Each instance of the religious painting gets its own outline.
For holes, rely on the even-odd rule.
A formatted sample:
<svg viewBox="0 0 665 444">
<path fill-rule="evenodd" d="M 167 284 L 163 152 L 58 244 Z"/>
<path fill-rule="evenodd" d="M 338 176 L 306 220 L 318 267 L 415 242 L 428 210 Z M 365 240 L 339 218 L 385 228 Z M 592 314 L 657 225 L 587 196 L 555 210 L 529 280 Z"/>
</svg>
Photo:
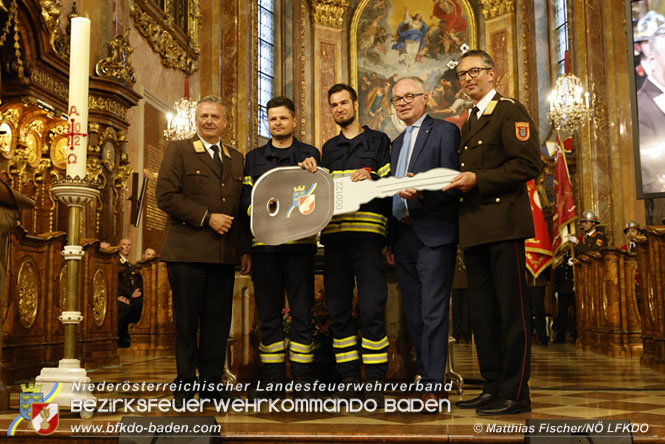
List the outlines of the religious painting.
<svg viewBox="0 0 665 444">
<path fill-rule="evenodd" d="M 461 127 L 467 115 L 468 97 L 460 90 L 456 77 L 455 64 L 466 47 L 476 48 L 476 25 L 474 11 L 467 0 L 361 0 L 354 14 L 351 31 L 351 63 L 352 83 L 358 92 L 360 122 L 372 128 L 385 132 L 392 139 L 404 129 L 404 125 L 397 117 L 390 101 L 392 87 L 398 78 L 405 76 L 418 76 L 424 80 L 430 92 L 428 111 L 431 116 L 450 121 Z"/>
<path fill-rule="evenodd" d="M 633 0 L 626 3 L 627 18 L 632 24 L 628 33 L 628 47 L 634 49 L 629 56 L 629 65 L 632 72 L 630 78 L 633 89 L 632 100 L 636 188 L 638 198 L 648 198 L 665 197 L 665 86 L 665 65 L 660 61 L 665 59 L 665 8 L 661 2 L 645 0 Z"/>
</svg>

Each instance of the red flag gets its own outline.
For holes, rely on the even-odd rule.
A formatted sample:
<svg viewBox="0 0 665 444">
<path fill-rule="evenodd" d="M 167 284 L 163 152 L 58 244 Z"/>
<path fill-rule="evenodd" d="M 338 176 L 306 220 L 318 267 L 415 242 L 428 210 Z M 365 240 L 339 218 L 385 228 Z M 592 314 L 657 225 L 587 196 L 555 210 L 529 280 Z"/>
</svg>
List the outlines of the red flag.
<svg viewBox="0 0 665 444">
<path fill-rule="evenodd" d="M 561 252 L 566 246 L 569 234 L 574 234 L 574 224 L 577 218 L 576 210 L 567 165 L 563 156 L 572 149 L 572 143 L 570 138 L 562 143 L 557 133 L 556 143 L 557 147 L 555 155 L 554 174 L 554 204 L 553 225 L 554 238 L 553 242 L 554 260 L 554 266 L 557 266 L 561 259 Z M 569 151 L 566 149 L 568 144 Z"/>
<path fill-rule="evenodd" d="M 535 237 L 525 241 L 526 261 L 526 267 L 536 279 L 546 267 L 552 263 L 552 242 L 547 228 L 540 201 L 534 180 L 529 180 L 527 185 L 534 225 Z"/>
</svg>

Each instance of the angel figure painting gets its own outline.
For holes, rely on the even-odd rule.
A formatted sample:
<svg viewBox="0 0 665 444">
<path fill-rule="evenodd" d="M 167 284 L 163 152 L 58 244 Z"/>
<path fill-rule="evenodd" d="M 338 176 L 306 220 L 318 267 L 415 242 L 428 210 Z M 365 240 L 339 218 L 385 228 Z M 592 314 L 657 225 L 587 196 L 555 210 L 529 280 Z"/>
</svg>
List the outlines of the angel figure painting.
<svg viewBox="0 0 665 444">
<path fill-rule="evenodd" d="M 472 9 L 467 0 L 362 0 L 355 13 L 352 30 L 352 39 L 356 46 L 355 57 L 352 61 L 359 98 L 359 112 L 362 123 L 387 133 L 392 139 L 403 130 L 403 124 L 396 116 L 390 100 L 392 87 L 397 79 L 404 76 L 420 76 L 426 83 L 430 91 L 428 112 L 434 117 L 448 120 L 461 126 L 466 117 L 469 101 L 460 90 L 455 74 L 455 62 L 467 48 L 475 46 L 475 20 Z"/>
</svg>

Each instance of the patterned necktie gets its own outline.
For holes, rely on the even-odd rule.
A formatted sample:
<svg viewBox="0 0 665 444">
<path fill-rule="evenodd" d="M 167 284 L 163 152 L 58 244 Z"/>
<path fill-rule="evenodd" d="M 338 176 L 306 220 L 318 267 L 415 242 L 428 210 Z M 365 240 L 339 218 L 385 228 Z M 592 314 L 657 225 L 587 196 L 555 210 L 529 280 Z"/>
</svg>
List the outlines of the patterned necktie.
<svg viewBox="0 0 665 444">
<path fill-rule="evenodd" d="M 218 168 L 220 175 L 222 175 L 223 170 L 223 166 L 219 153 L 219 148 L 217 145 L 213 145 L 209 148 L 213 151 L 213 159 Z"/>
<path fill-rule="evenodd" d="M 410 149 L 411 135 L 413 128 L 412 126 L 407 126 L 396 168 L 395 177 L 402 177 L 406 175 L 408 154 Z M 397 194 L 393 196 L 392 212 L 395 218 L 400 222 L 406 215 L 406 201 Z"/>
</svg>

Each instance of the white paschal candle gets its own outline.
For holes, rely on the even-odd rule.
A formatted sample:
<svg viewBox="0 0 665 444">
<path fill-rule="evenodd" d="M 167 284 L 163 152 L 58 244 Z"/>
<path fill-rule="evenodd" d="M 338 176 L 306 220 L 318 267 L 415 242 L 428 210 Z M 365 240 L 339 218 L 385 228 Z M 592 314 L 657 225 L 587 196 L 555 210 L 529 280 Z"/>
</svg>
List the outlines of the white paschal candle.
<svg viewBox="0 0 665 444">
<path fill-rule="evenodd" d="M 88 139 L 87 133 L 88 121 L 89 60 L 90 56 L 90 19 L 83 17 L 76 17 L 71 20 L 71 39 L 69 85 L 69 98 L 68 113 L 69 125 L 68 132 L 70 136 L 68 140 L 66 175 L 72 178 L 78 177 L 82 179 L 86 177 L 86 162 Z"/>
</svg>

